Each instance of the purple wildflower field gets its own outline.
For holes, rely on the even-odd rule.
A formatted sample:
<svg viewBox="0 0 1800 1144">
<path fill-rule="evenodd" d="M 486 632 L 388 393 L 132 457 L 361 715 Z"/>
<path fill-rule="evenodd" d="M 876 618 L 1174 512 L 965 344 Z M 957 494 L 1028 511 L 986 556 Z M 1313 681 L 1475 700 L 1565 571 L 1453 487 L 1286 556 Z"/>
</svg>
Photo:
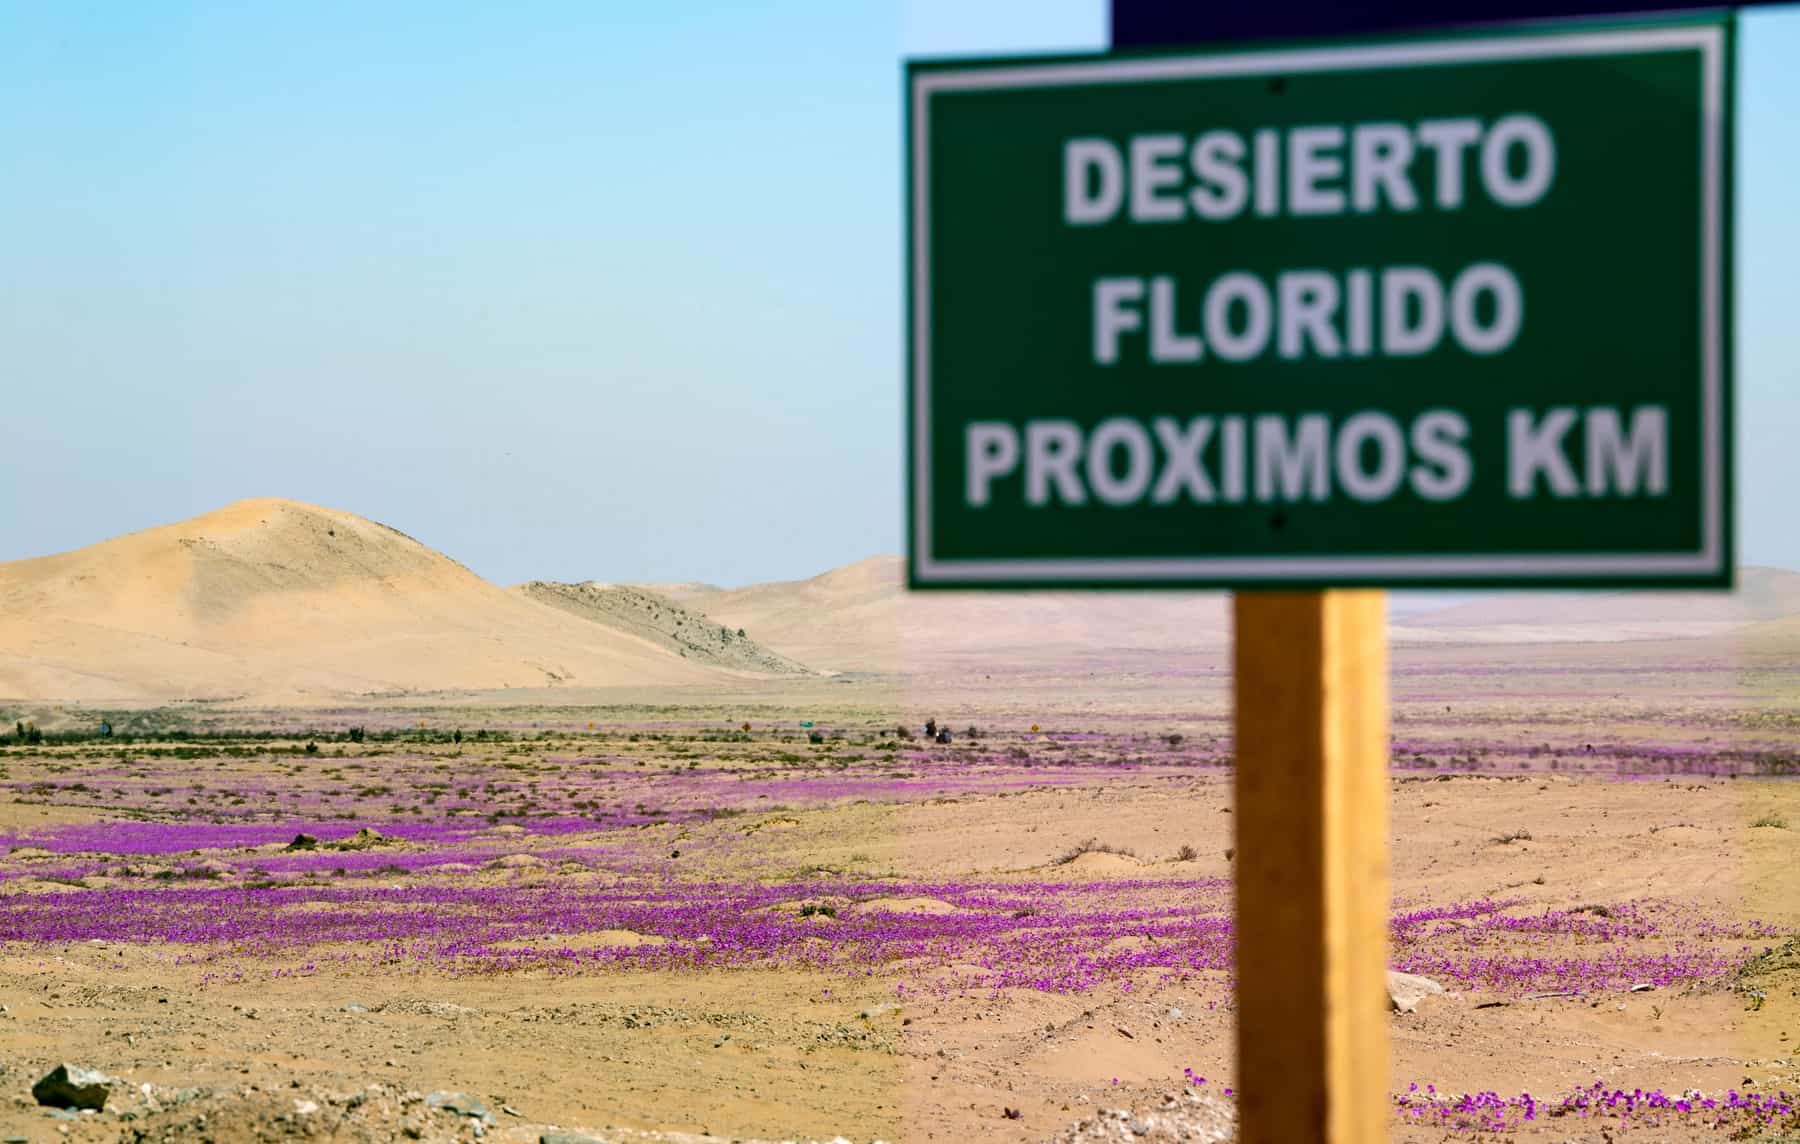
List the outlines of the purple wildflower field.
<svg viewBox="0 0 1800 1144">
<path fill-rule="evenodd" d="M 914 988 L 1025 988 L 1065 993 L 1228 974 L 1233 954 L 1229 880 L 1185 877 L 1177 866 L 1140 880 L 1086 882 L 1022 873 L 997 881 L 718 878 L 708 872 L 760 866 L 752 828 L 767 817 L 862 804 L 901 805 L 1117 783 L 1177 787 L 1225 768 L 1229 746 L 1210 736 L 1045 732 L 980 735 L 950 749 L 906 742 L 873 727 L 834 732 L 817 744 L 790 731 L 756 733 L 657 722 L 628 733 L 520 736 L 480 752 L 404 740 L 374 750 L 305 754 L 219 744 L 142 756 L 129 750 L 9 762 L 2 788 L 19 804 L 95 810 L 108 820 L 48 826 L 0 837 L 0 885 L 24 879 L 34 891 L 0 897 L 0 932 L 25 943 L 118 940 L 159 944 L 188 959 L 301 956 L 317 946 L 341 947 L 338 957 L 427 963 L 457 972 L 633 966 L 663 969 L 769 966 L 889 972 Z M 1393 917 L 1393 965 L 1468 989 L 1599 991 L 1722 981 L 1782 934 L 1770 925 L 1720 920 L 1659 900 L 1609 902 L 1603 912 L 1543 909 L 1514 898 L 1425 903 Z M 627 930 L 644 942 L 596 948 L 556 937 Z M 1459 741 L 1441 763 L 1482 766 L 1481 752 Z M 665 854 L 667 828 L 680 828 L 686 864 Z M 1419 744 L 1397 741 L 1398 768 L 1421 756 Z M 882 908 L 884 902 L 922 900 L 932 912 Z M 296 851 L 285 844 L 304 832 L 319 846 Z"/>
<path fill-rule="evenodd" d="M 1188 1009 L 1230 1021 L 1234 937 L 1228 818 L 1207 818 L 1190 835 L 1211 847 L 1120 858 L 1102 847 L 1082 860 L 1074 837 L 1021 842 L 1033 857 L 948 872 L 917 834 L 920 814 L 974 814 L 990 807 L 1085 807 L 1107 791 L 1126 802 L 1219 803 L 1229 794 L 1231 746 L 1217 718 L 1126 719 L 1101 713 L 1080 729 L 1000 727 L 929 745 L 868 719 L 802 729 L 796 720 L 651 718 L 597 727 L 515 721 L 457 738 L 446 721 L 361 720 L 355 742 L 340 725 L 253 737 L 224 733 L 0 752 L 0 797 L 22 812 L 0 835 L 0 950 L 47 955 L 86 943 L 133 947 L 158 963 L 213 983 L 370 973 L 437 980 L 548 980 L 653 974 L 699 982 L 725 974 L 793 972 L 915 1005 L 1067 998 L 1080 1005 L 1156 1004 L 1178 994 Z M 1390 927 L 1390 966 L 1437 980 L 1462 1004 L 1525 1006 L 1545 996 L 1583 1007 L 1640 998 L 1728 998 L 1793 936 L 1789 927 L 1646 886 L 1551 895 L 1524 865 L 1545 846 L 1505 821 L 1472 825 L 1464 878 L 1401 887 Z M 1797 745 L 1781 728 L 1717 709 L 1668 715 L 1645 729 L 1540 711 L 1518 727 L 1500 707 L 1431 716 L 1436 695 L 1413 693 L 1399 709 L 1393 752 L 1396 787 L 1427 816 L 1454 777 L 1458 797 L 1559 798 L 1569 781 L 1668 799 L 1694 789 L 1715 797 L 1790 773 Z M 1416 1085 L 1394 1095 L 1396 1124 L 1421 1133 L 1510 1135 L 1552 1122 L 1687 1135 L 1789 1125 L 1794 1102 L 1774 1091 L 1569 1081 L 1549 1097 Z M 1475 876 L 1520 863 L 1520 876 Z M 840 856 L 864 837 L 869 853 Z"/>
</svg>

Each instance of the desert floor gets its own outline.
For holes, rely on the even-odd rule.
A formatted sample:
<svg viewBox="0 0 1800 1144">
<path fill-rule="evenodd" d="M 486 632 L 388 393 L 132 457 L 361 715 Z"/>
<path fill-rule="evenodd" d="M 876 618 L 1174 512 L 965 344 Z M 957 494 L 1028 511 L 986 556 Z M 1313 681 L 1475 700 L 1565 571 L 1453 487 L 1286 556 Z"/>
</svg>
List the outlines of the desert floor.
<svg viewBox="0 0 1800 1144">
<path fill-rule="evenodd" d="M 560 1129 L 601 1139 L 1042 1140 L 1184 1125 L 1191 1139 L 1225 1138 L 1232 1111 L 1230 680 L 1216 652 L 1179 671 L 1129 657 L 1006 672 L 979 661 L 934 674 L 745 684 L 736 690 L 476 693 L 390 698 L 339 708 L 24 709 L 46 741 L 0 747 L 0 1139 L 535 1139 Z M 1448 991 L 1392 1018 L 1395 1139 L 1780 1139 L 1800 1126 L 1784 1094 L 1800 1090 L 1800 785 L 1800 691 L 1794 666 L 1678 641 L 1588 648 L 1428 648 L 1399 656 L 1393 722 L 1393 967 L 1434 978 Z M 53 1114 L 35 1104 L 30 1086 L 60 1060 L 119 1078 L 100 1114 Z M 917 727 L 933 715 L 956 733 L 949 746 L 922 742 Z"/>
</svg>

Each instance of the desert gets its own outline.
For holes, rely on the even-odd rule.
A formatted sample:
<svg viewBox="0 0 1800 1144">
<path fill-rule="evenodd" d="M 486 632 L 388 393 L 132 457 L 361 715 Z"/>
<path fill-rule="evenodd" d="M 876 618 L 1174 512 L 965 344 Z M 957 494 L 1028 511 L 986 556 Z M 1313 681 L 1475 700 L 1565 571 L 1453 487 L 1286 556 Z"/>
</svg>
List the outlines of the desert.
<svg viewBox="0 0 1800 1144">
<path fill-rule="evenodd" d="M 0 565 L 0 1115 L 6 1139 L 1019 1140 L 1234 1138 L 1230 614 L 1222 595 L 906 593 L 898 558 L 875 558 L 807 580 L 730 588 L 703 584 L 492 584 L 401 532 L 340 510 L 261 499 L 57 556 Z M 1735 594 L 1396 595 L 1392 604 L 1391 1132 L 1394 1139 L 1777 1139 L 1799 1128 L 1800 892 L 1795 862 L 1800 573 L 1746 568 Z M 79 1085 L 37 1087 L 60 1066 L 102 1074 L 102 1108 L 59 1107 Z"/>
</svg>

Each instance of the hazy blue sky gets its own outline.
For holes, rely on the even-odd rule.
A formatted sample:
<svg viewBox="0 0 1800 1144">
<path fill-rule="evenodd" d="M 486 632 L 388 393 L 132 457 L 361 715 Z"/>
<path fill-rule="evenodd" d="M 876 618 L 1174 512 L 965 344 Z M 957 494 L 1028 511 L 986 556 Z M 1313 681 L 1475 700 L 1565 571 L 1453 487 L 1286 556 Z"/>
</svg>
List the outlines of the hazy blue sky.
<svg viewBox="0 0 1800 1144">
<path fill-rule="evenodd" d="M 44 554 L 264 494 L 340 507 L 394 524 L 504 584 L 531 577 L 740 581 L 799 576 L 900 546 L 900 59 L 908 54 L 1103 47 L 1104 1 L 637 4 L 12 3 L 0 7 L 0 371 L 8 418 L 0 446 L 0 560 Z M 1739 252 L 1741 554 L 1748 561 L 1800 566 L 1800 272 L 1800 9 L 1748 14 L 1742 39 Z"/>
</svg>

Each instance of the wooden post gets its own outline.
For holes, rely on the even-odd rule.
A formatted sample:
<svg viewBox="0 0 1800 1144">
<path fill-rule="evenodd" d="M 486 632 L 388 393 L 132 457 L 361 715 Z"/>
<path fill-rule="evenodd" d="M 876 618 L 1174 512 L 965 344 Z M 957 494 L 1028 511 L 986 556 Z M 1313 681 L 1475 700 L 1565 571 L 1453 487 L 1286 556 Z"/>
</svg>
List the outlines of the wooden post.
<svg viewBox="0 0 1800 1144">
<path fill-rule="evenodd" d="M 1241 592 L 1235 596 L 1235 677 L 1238 1050 L 1237 1082 L 1243 1144 L 1372 1144 L 1387 1138 L 1389 1045 L 1385 983 L 1388 910 L 1387 654 L 1384 593 L 1378 590 L 1332 590 L 1320 592 Z"/>
</svg>

